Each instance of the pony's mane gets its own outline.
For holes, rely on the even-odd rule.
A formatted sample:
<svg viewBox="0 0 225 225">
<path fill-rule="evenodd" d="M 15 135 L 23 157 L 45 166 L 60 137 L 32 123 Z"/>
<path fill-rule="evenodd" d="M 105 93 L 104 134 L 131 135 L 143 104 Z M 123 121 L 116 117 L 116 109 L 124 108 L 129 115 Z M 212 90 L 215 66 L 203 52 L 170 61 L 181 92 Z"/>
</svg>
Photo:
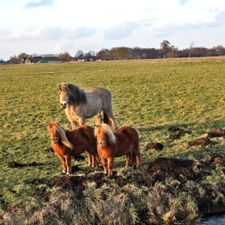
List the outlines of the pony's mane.
<svg viewBox="0 0 225 225">
<path fill-rule="evenodd" d="M 70 98 L 71 103 L 78 104 L 86 104 L 87 102 L 87 100 L 85 92 L 81 89 L 73 84 L 69 83 L 61 83 L 63 84 L 59 84 L 59 89 L 62 91 L 64 91 L 68 93 Z"/>
<path fill-rule="evenodd" d="M 52 122 L 51 124 L 50 122 L 48 126 L 50 134 L 53 130 L 55 130 L 59 133 L 61 140 L 61 141 L 64 145 L 70 149 L 73 149 L 73 146 L 68 139 L 66 135 L 65 131 L 59 124 Z"/>
<path fill-rule="evenodd" d="M 116 137 L 113 132 L 111 128 L 108 124 L 104 123 L 102 123 L 96 128 L 100 129 L 100 131 L 107 134 L 108 135 L 108 139 L 109 143 L 113 145 L 116 144 L 117 139 L 116 138 Z M 96 133 L 97 133 L 96 131 L 95 135 L 96 137 Z"/>
</svg>

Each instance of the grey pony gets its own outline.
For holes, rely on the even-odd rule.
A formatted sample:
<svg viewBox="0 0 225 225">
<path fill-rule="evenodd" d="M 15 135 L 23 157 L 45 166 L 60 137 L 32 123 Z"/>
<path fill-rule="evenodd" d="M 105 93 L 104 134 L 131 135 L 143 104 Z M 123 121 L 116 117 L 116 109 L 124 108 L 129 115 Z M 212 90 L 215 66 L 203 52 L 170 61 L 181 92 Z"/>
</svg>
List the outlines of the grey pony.
<svg viewBox="0 0 225 225">
<path fill-rule="evenodd" d="M 96 125 L 101 124 L 102 120 L 106 123 L 108 123 L 114 131 L 117 127 L 114 115 L 112 109 L 112 98 L 111 93 L 108 89 L 102 88 L 93 88 L 92 90 L 86 91 L 83 90 L 77 86 L 73 84 L 69 83 L 62 83 L 58 85 L 59 97 L 60 103 L 65 110 L 66 115 L 68 119 L 71 123 L 72 128 L 85 124 L 85 119 L 95 117 L 95 121 Z"/>
</svg>

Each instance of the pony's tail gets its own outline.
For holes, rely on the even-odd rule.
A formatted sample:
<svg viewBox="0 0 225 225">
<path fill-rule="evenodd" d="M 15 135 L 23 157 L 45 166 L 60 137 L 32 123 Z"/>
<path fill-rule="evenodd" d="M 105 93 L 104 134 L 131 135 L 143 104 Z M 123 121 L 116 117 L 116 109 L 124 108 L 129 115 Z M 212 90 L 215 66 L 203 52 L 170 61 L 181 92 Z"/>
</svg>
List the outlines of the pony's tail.
<svg viewBox="0 0 225 225">
<path fill-rule="evenodd" d="M 58 126 L 59 134 L 60 132 L 61 141 L 64 145 L 70 149 L 71 149 L 75 148 L 73 146 L 68 139 L 66 135 L 65 131 L 62 127 Z"/>
<path fill-rule="evenodd" d="M 105 112 L 103 112 L 103 119 L 104 123 L 105 123 L 109 125 L 111 125 L 110 122 L 109 118 Z"/>
<path fill-rule="evenodd" d="M 134 152 L 134 151 L 130 153 L 131 155 L 131 161 L 130 161 L 132 166 L 135 168 L 139 167 L 141 162 L 140 153 L 138 152 Z"/>
</svg>

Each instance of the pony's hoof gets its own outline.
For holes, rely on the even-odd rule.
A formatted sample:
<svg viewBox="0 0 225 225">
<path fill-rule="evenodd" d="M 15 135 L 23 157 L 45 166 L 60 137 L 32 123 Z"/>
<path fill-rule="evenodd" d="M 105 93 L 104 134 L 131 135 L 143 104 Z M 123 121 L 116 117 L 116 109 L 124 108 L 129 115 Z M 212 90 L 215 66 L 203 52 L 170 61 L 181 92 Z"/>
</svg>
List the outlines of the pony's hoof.
<svg viewBox="0 0 225 225">
<path fill-rule="evenodd" d="M 113 173 L 112 172 L 107 175 L 108 178 L 112 178 L 113 177 Z"/>
<path fill-rule="evenodd" d="M 70 175 L 72 174 L 67 172 L 66 175 L 68 176 L 72 176 Z"/>
</svg>

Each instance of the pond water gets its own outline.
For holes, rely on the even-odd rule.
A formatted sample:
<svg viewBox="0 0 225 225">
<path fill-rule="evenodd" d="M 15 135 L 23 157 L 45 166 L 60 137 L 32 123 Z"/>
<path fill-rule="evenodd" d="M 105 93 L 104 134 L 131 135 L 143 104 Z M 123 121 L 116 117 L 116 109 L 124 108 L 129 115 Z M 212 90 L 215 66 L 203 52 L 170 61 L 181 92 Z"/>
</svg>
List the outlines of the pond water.
<svg viewBox="0 0 225 225">
<path fill-rule="evenodd" d="M 214 216 L 202 219 L 202 220 L 194 224 L 195 225 L 225 225 L 225 215 L 217 216 L 219 215 L 215 216 Z"/>
</svg>

